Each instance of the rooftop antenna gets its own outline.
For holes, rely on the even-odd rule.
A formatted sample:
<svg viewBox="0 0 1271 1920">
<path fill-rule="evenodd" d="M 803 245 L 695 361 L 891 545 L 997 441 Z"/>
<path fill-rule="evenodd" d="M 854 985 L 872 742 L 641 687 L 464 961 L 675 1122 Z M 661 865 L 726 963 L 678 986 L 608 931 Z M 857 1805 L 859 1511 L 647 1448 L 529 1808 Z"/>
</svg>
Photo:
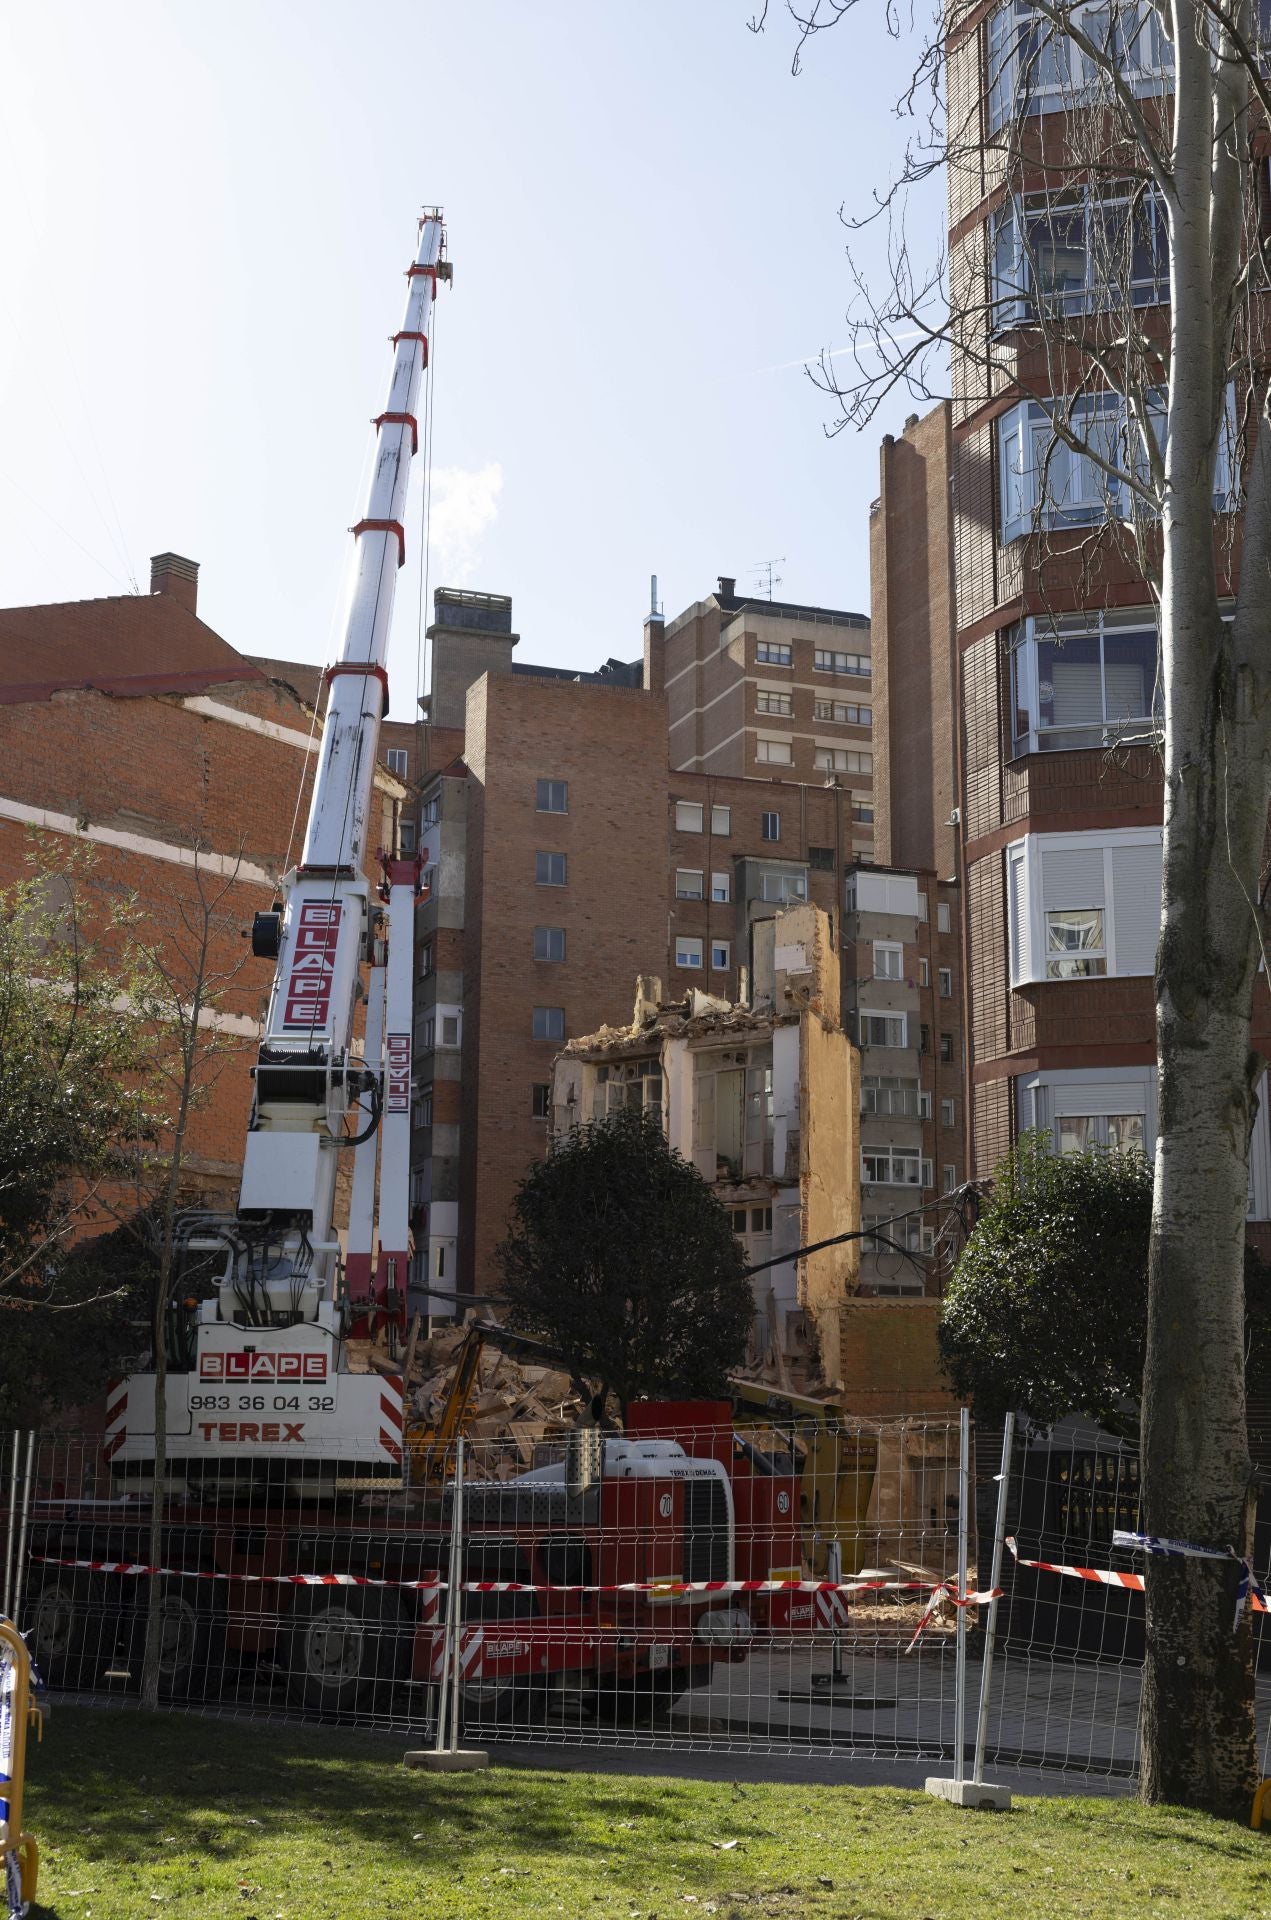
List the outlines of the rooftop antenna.
<svg viewBox="0 0 1271 1920">
<path fill-rule="evenodd" d="M 774 566 L 785 563 L 786 556 L 779 556 L 754 564 L 751 570 L 759 576 L 760 587 L 768 601 L 772 601 L 774 587 L 783 584 L 782 577 L 774 575 Z"/>
</svg>

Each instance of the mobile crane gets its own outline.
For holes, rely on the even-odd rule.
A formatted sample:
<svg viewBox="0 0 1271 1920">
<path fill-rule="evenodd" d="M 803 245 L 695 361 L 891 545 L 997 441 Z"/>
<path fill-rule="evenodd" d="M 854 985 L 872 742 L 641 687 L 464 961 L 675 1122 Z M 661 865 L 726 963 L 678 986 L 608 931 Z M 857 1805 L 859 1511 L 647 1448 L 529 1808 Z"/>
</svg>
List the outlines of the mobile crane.
<svg viewBox="0 0 1271 1920">
<path fill-rule="evenodd" d="M 304 847 L 274 909 L 254 916 L 252 951 L 277 965 L 257 1061 L 238 1208 L 232 1216 L 193 1214 L 181 1220 L 182 1259 L 212 1275 L 190 1308 L 179 1282 L 171 1308 L 164 1485 L 170 1574 L 164 1574 L 161 1689 L 172 1698 L 214 1691 L 229 1669 L 280 1673 L 294 1702 L 321 1712 L 403 1708 L 401 1689 L 432 1684 L 440 1640 L 434 1583 L 449 1560 L 448 1462 L 406 1445 L 404 1371 L 398 1358 L 407 1283 L 413 947 L 420 864 L 383 849 L 377 888 L 366 879 L 378 734 L 387 703 L 386 655 L 433 299 L 450 274 L 441 212 L 422 216 L 363 515 L 354 527 L 343 648 L 333 667 Z M 464 1697 L 495 1709 L 543 1702 L 552 1690 L 635 1712 L 709 1675 L 713 1661 L 743 1659 L 761 1606 L 737 1606 L 731 1593 L 675 1595 L 675 1582 L 729 1580 L 798 1561 L 797 1484 L 752 1453 L 739 1470 L 728 1405 L 647 1410 L 643 1427 L 572 1450 L 572 1462 L 473 1485 L 467 1501 L 463 1577 L 519 1589 L 469 1595 Z M 109 1390 L 102 1464 L 106 1497 L 56 1498 L 32 1510 L 28 1622 L 40 1666 L 52 1685 L 91 1683 L 99 1672 L 139 1669 L 148 1583 L 120 1578 L 145 1560 L 155 1460 L 155 1373 L 139 1369 Z M 336 1174 L 341 1152 L 355 1155 L 346 1258 L 334 1229 Z M 475 1335 L 455 1390 L 448 1431 L 458 1434 L 481 1339 Z M 350 1342 L 375 1337 L 382 1366 L 352 1370 Z M 354 1015 L 367 967 L 365 1037 L 358 1051 Z"/>
</svg>

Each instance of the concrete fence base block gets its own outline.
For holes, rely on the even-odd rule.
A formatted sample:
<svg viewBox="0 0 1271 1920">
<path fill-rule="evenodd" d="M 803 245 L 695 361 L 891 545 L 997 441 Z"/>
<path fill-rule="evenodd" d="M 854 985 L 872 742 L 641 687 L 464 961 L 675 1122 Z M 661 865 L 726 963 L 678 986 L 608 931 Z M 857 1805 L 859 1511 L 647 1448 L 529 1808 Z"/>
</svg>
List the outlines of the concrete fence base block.
<svg viewBox="0 0 1271 1920">
<path fill-rule="evenodd" d="M 1009 1810 L 1012 1804 L 1011 1790 L 1005 1787 L 984 1782 L 976 1783 L 970 1780 L 956 1781 L 950 1778 L 928 1777 L 925 1782 L 926 1793 L 960 1807 L 981 1810 Z"/>
<path fill-rule="evenodd" d="M 418 1750 L 408 1750 L 403 1757 L 403 1764 L 408 1767 L 438 1773 L 451 1773 L 483 1770 L 489 1766 L 489 1756 L 486 1751 L 473 1749 L 438 1752 L 430 1749 Z"/>
</svg>

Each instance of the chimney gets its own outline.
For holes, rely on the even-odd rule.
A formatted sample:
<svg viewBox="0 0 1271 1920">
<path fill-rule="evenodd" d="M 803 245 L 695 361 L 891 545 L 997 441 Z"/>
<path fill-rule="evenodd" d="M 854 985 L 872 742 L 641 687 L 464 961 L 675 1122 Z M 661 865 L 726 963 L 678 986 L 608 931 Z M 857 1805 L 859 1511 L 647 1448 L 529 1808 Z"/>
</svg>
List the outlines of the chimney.
<svg viewBox="0 0 1271 1920">
<path fill-rule="evenodd" d="M 192 615 L 197 613 L 197 591 L 199 564 L 175 553 L 166 552 L 151 558 L 151 582 L 150 589 L 152 594 L 170 594 Z"/>
<path fill-rule="evenodd" d="M 735 598 L 736 581 L 734 577 L 718 576 L 718 592 L 721 599 L 730 601 Z"/>
</svg>

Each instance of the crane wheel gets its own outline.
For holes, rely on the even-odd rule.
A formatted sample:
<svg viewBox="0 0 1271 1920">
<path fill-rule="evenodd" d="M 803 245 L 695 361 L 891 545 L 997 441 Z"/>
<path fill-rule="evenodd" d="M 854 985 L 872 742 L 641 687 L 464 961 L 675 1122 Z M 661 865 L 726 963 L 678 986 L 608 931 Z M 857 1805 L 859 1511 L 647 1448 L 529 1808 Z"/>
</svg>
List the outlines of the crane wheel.
<svg viewBox="0 0 1271 1920">
<path fill-rule="evenodd" d="M 413 1628 L 396 1594 L 382 1589 L 301 1589 L 296 1594 L 287 1644 L 289 1696 L 296 1705 L 327 1714 L 373 1709 L 377 1696 L 391 1692 L 394 1683 L 408 1677 Z"/>
<path fill-rule="evenodd" d="M 113 1624 L 104 1618 L 102 1584 L 85 1573 L 52 1567 L 41 1575 L 33 1572 L 23 1603 L 23 1625 L 34 1664 L 46 1685 L 55 1689 L 74 1689 L 92 1684 L 114 1648 Z"/>
</svg>

